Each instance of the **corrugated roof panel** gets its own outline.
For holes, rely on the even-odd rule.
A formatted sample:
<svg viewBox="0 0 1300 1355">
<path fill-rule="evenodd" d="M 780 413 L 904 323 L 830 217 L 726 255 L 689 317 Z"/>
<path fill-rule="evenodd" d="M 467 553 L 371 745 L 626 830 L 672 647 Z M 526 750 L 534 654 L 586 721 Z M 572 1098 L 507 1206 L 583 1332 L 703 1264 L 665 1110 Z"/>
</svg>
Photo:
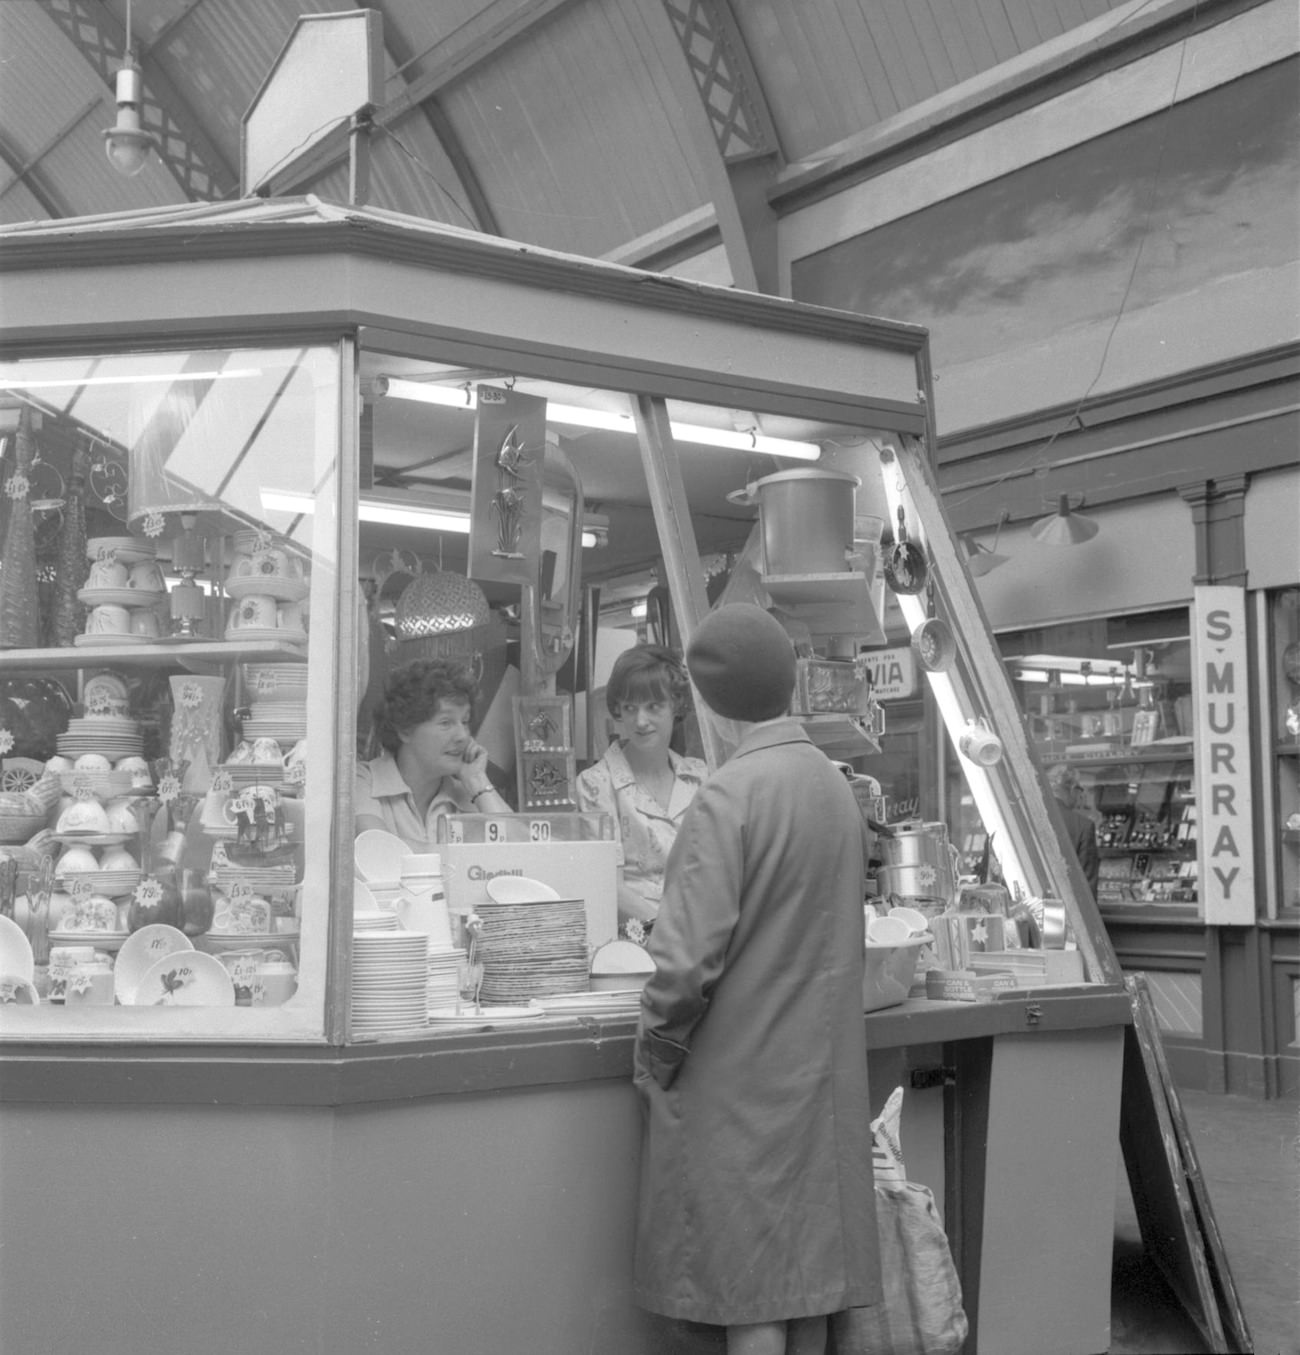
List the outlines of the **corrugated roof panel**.
<svg viewBox="0 0 1300 1355">
<path fill-rule="evenodd" d="M 819 151 L 857 133 L 1127 2 L 1123 0 L 1062 0 L 1050 5 L 1037 0 L 804 0 L 796 5 L 784 0 L 748 0 L 732 7 L 770 108 L 786 158 L 791 161 L 814 157 Z"/>
<path fill-rule="evenodd" d="M 599 255 L 628 239 L 646 233 L 700 205 L 706 198 L 665 107 L 665 89 L 672 89 L 635 0 L 570 6 L 449 88 L 441 100 L 505 235 L 585 254 Z"/>
</svg>

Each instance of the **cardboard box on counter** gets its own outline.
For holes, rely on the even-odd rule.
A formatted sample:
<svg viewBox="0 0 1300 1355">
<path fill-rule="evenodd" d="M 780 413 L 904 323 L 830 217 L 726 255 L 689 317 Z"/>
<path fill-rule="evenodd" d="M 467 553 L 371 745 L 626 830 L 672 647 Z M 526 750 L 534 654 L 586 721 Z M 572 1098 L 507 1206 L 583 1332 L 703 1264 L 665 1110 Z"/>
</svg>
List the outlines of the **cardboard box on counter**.
<svg viewBox="0 0 1300 1355">
<path fill-rule="evenodd" d="M 926 972 L 926 997 L 931 1000 L 975 1002 L 991 1002 L 999 992 L 1011 990 L 1017 987 L 1015 977 L 1008 973 L 977 973 L 973 970 L 952 970 L 937 969 Z"/>
<path fill-rule="evenodd" d="M 969 969 L 972 955 L 990 952 L 1004 952 L 1006 944 L 1007 919 L 1000 914 L 970 913 L 945 913 L 931 920 L 931 930 L 935 937 L 935 949 L 941 968 L 952 970 Z"/>
<path fill-rule="evenodd" d="M 1034 987 L 1048 985 L 1076 984 L 1084 981 L 1083 955 L 1078 950 L 1042 950 L 1024 949 L 979 954 L 970 957 L 969 968 L 981 974 L 1010 972 L 1018 987 Z"/>
</svg>

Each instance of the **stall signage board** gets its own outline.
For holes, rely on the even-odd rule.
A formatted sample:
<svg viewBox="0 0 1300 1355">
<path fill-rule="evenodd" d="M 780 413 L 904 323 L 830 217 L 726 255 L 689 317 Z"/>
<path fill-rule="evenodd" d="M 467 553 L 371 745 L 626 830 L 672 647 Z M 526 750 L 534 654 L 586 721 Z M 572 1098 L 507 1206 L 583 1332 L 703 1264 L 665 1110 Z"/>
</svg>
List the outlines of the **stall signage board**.
<svg viewBox="0 0 1300 1355">
<path fill-rule="evenodd" d="M 915 655 L 909 646 L 864 650 L 860 657 L 868 663 L 872 682 L 872 693 L 878 701 L 905 699 L 915 695 L 918 685 L 918 679 Z"/>
<path fill-rule="evenodd" d="M 478 385 L 471 500 L 471 519 L 468 574 L 475 580 L 543 587 L 541 564 L 542 478 L 546 446 L 546 400 L 501 387 Z"/>
<path fill-rule="evenodd" d="M 1254 836 L 1253 823 L 1245 592 L 1239 587 L 1208 585 L 1195 587 L 1192 628 L 1199 873 L 1206 925 L 1253 925 L 1255 921 Z"/>
<path fill-rule="evenodd" d="M 357 10 L 301 16 L 242 119 L 241 178 L 243 195 L 251 195 L 310 151 L 360 110 L 382 101 L 383 71 L 382 15 L 376 10 Z"/>
</svg>

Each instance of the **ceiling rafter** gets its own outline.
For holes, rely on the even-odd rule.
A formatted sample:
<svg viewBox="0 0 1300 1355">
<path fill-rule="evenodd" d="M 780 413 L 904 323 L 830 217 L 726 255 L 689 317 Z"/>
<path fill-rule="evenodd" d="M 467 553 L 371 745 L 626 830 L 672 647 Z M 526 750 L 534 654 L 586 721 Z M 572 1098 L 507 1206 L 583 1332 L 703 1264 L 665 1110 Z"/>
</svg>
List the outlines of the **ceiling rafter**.
<svg viewBox="0 0 1300 1355">
<path fill-rule="evenodd" d="M 659 6 L 646 7 L 646 20 L 668 29 L 677 52 L 666 55 L 669 73 L 679 88 L 679 103 L 683 110 L 697 110 L 688 124 L 714 209 L 735 286 L 750 290 L 779 295 L 780 277 L 776 216 L 768 196 L 784 158 L 763 91 L 728 0 L 662 0 Z"/>
<path fill-rule="evenodd" d="M 142 125 L 159 138 L 159 156 L 191 201 L 221 199 L 238 191 L 238 176 L 189 108 L 188 104 L 158 62 L 141 55 L 144 93 L 141 115 Z M 104 4 L 85 0 L 40 0 L 44 10 L 112 90 L 125 50 L 127 34 Z"/>
<path fill-rule="evenodd" d="M 780 154 L 780 146 L 767 102 L 742 34 L 726 0 L 663 0 L 714 132 L 720 154 L 728 164 L 753 157 Z"/>
<path fill-rule="evenodd" d="M 37 173 L 40 162 L 50 153 L 83 121 L 102 105 L 100 99 L 91 99 L 45 142 L 25 161 L 4 139 L 0 137 L 0 157 L 13 172 L 11 179 L 0 187 L 1 198 L 19 183 L 24 184 L 51 218 L 57 219 L 76 214 L 76 207 L 63 201 L 47 184 L 44 176 Z"/>
<path fill-rule="evenodd" d="M 487 234 L 501 234 L 497 218 L 458 136 L 437 99 L 440 93 L 567 6 L 575 0 L 490 0 L 473 20 L 422 52 L 397 62 L 398 74 L 418 63 L 426 69 L 375 112 L 373 121 L 381 130 L 415 113 L 423 113 L 457 174 L 479 228 Z M 305 172 L 304 178 L 315 178 L 342 162 L 347 152 L 342 148 L 330 156 L 317 159 Z M 279 192 L 293 191 L 293 176 L 276 181 Z M 387 38 L 388 28 L 385 14 L 386 47 L 395 55 Z M 374 3 L 369 6 L 383 12 L 382 4 Z"/>
<path fill-rule="evenodd" d="M 428 97 L 420 106 L 433 133 L 457 176 L 477 228 L 488 234 L 501 234 L 496 218 L 476 173 L 453 126 L 435 97 Z M 382 17 L 385 46 L 388 54 L 394 61 L 398 78 L 404 78 L 402 73 L 415 62 L 402 33 L 390 21 L 382 4 L 375 0 L 370 7 L 379 11 Z M 394 119 L 381 116 L 375 119 L 381 128 L 389 126 Z M 409 84 L 399 98 L 409 93 Z"/>
</svg>

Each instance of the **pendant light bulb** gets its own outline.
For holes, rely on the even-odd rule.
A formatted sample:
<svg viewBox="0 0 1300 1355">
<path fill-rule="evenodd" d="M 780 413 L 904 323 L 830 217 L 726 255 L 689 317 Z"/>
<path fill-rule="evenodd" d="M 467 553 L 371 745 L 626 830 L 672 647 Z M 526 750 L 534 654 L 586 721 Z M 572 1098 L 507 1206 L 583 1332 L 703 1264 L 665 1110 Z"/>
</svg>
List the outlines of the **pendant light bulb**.
<svg viewBox="0 0 1300 1355">
<path fill-rule="evenodd" d="M 142 92 L 141 71 L 128 60 L 118 71 L 116 77 L 117 116 L 114 126 L 103 131 L 108 159 L 116 171 L 126 177 L 133 177 L 140 173 L 148 159 L 150 151 L 158 147 L 157 137 L 141 128 L 140 107 Z"/>
</svg>

